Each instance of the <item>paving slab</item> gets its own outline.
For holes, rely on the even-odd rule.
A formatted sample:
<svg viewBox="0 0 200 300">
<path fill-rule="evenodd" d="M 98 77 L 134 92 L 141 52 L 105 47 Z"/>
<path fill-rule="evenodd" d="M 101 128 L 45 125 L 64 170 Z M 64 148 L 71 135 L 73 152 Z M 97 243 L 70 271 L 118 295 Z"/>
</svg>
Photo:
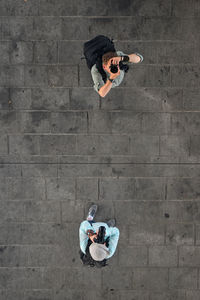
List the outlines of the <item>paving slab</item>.
<svg viewBox="0 0 200 300">
<path fill-rule="evenodd" d="M 0 300 L 7 300 L 184 300 L 199 299 L 200 273 L 200 123 L 200 70 L 199 61 L 200 3 L 195 0 L 135 0 L 0 0 L 0 226 Z M 140 64 L 131 65 L 121 85 L 111 91 L 105 98 L 101 98 L 93 88 L 92 77 L 83 57 L 83 43 L 99 34 L 107 35 L 115 41 L 116 49 L 128 54 L 138 52 L 144 56 L 144 61 Z M 115 217 L 120 231 L 119 245 L 107 268 L 97 269 L 84 267 L 79 257 L 79 240 L 78 229 L 92 203 L 99 204 L 96 221 L 106 221 Z"/>
</svg>

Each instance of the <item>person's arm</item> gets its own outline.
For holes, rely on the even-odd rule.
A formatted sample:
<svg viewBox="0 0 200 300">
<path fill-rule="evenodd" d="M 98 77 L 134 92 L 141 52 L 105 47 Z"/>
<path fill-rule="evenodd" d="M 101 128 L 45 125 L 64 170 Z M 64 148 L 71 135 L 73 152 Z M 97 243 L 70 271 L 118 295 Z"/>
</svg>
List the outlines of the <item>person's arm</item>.
<svg viewBox="0 0 200 300">
<path fill-rule="evenodd" d="M 100 93 L 98 94 L 102 97 L 105 97 L 108 93 L 112 87 L 112 82 L 108 79 L 104 85 L 100 88 L 98 92 Z M 120 69 L 119 68 L 117 73 L 112 73 L 110 77 L 111 80 L 113 80 L 117 77 L 118 77 L 120 73 Z"/>
<path fill-rule="evenodd" d="M 100 88 L 98 92 L 101 97 L 105 97 L 108 93 L 112 87 L 112 82 L 109 80 L 107 80 L 105 84 Z"/>
<path fill-rule="evenodd" d="M 137 63 L 138 63 L 143 61 L 143 58 L 141 54 L 137 53 L 129 54 L 130 55 L 125 54 L 121 51 L 118 51 L 118 55 L 120 56 L 113 58 L 114 64 L 119 64 L 120 61 L 124 62 Z"/>
<path fill-rule="evenodd" d="M 81 250 L 84 254 L 86 254 L 86 250 L 85 252 L 87 246 L 89 237 L 88 238 L 87 231 L 88 230 L 93 230 L 93 229 L 89 222 L 87 221 L 83 221 L 80 226 L 79 231 L 80 246 Z"/>
<path fill-rule="evenodd" d="M 109 247 L 108 247 L 110 255 L 109 253 L 109 256 L 106 258 L 108 258 L 112 257 L 114 253 L 115 253 L 119 238 L 119 232 L 118 228 L 114 227 L 113 228 L 109 228 L 111 229 L 111 233 L 109 241 Z"/>
<path fill-rule="evenodd" d="M 128 57 L 129 57 L 129 61 L 127 62 L 134 63 L 138 63 L 142 61 L 141 56 L 138 55 L 134 53 L 133 54 L 129 54 Z"/>
</svg>

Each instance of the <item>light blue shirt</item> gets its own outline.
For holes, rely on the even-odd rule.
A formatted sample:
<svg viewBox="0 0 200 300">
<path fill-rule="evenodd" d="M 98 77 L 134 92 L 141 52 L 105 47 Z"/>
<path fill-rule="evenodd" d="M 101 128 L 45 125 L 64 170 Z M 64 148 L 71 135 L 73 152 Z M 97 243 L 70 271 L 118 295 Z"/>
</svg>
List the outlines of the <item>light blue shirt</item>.
<svg viewBox="0 0 200 300">
<path fill-rule="evenodd" d="M 95 63 L 91 69 L 91 73 L 94 84 L 94 90 L 98 92 L 99 90 L 105 83 L 102 78 L 102 77 L 97 68 Z M 112 84 L 112 88 L 116 88 L 115 87 L 120 85 L 124 78 L 124 76 L 125 72 L 122 70 L 120 70 L 120 75 L 113 80 Z M 121 51 L 116 51 L 118 57 L 119 56 L 124 56 L 127 54 L 125 54 Z M 108 78 L 110 77 L 110 74 L 106 71 L 105 71 Z"/>
<path fill-rule="evenodd" d="M 108 247 L 110 255 L 106 258 L 108 258 L 112 257 L 115 252 L 118 243 L 119 237 L 119 232 L 118 228 L 114 227 L 109 227 L 106 223 L 102 222 L 96 222 L 91 225 L 87 220 L 86 220 L 81 223 L 79 230 L 80 246 L 81 250 L 85 255 L 86 253 L 86 249 L 88 242 L 89 238 L 87 234 L 87 230 L 92 230 L 96 232 L 99 228 L 100 226 L 104 226 L 106 228 L 106 232 L 105 239 L 108 237 L 110 237 L 109 242 L 109 247 Z"/>
</svg>

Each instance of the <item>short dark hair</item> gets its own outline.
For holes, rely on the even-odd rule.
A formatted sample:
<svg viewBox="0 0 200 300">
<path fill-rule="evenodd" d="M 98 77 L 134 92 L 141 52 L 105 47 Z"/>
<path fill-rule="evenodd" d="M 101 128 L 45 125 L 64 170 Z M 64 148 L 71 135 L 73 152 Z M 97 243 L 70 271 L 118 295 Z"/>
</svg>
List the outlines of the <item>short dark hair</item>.
<svg viewBox="0 0 200 300">
<path fill-rule="evenodd" d="M 102 63 L 106 65 L 111 58 L 116 57 L 117 57 L 117 53 L 115 52 L 109 52 L 105 53 L 102 57 Z"/>
</svg>

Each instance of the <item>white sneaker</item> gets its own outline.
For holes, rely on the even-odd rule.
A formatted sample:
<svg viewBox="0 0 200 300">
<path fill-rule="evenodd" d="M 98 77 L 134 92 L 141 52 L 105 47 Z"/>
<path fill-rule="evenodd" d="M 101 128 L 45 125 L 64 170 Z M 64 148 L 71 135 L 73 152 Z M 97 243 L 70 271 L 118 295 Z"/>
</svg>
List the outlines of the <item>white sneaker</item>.
<svg viewBox="0 0 200 300">
<path fill-rule="evenodd" d="M 92 205 L 89 209 L 87 219 L 88 221 L 92 221 L 94 218 L 98 207 L 96 206 L 98 205 Z"/>
</svg>

